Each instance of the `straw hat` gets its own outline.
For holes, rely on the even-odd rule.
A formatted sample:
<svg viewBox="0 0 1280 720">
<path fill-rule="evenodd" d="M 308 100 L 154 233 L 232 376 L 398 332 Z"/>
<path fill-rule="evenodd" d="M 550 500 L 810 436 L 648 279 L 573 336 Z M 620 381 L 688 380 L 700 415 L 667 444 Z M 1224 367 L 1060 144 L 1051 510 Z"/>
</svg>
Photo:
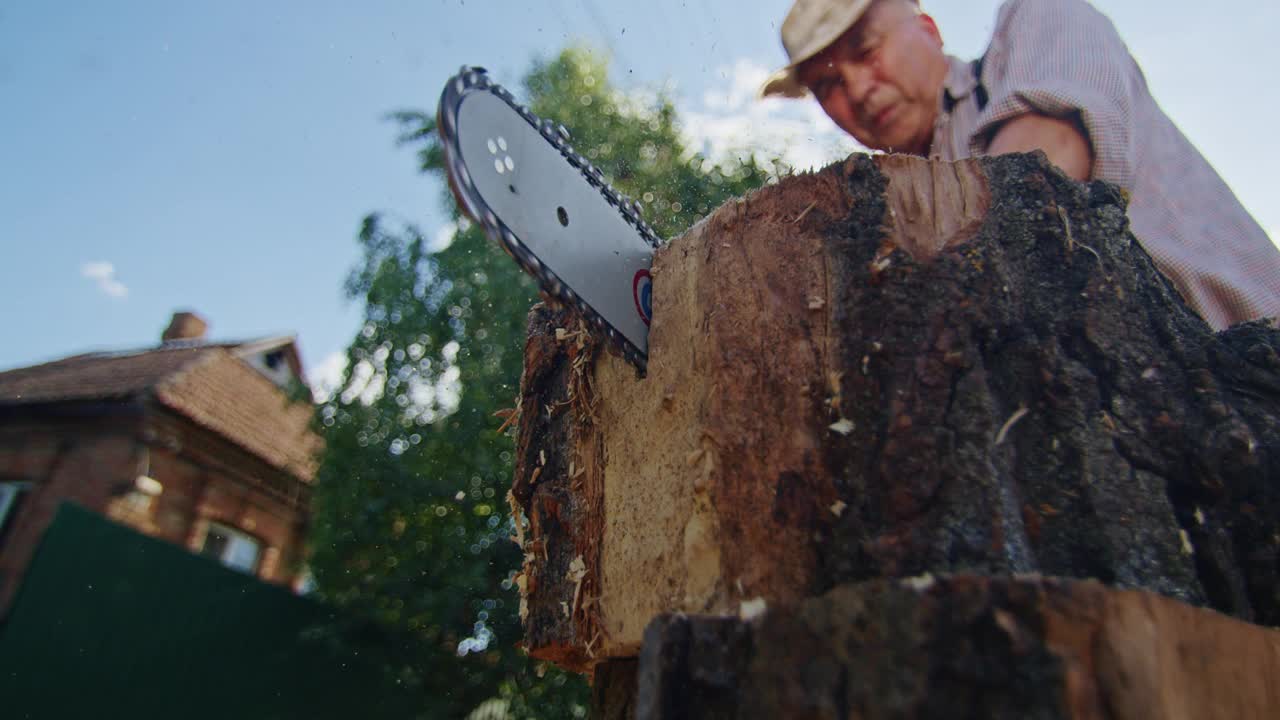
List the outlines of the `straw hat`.
<svg viewBox="0 0 1280 720">
<path fill-rule="evenodd" d="M 798 98 L 806 96 L 809 92 L 798 80 L 796 72 L 797 65 L 815 56 L 853 26 L 872 4 L 874 0 L 796 0 L 783 22 L 781 30 L 781 40 L 790 62 L 787 66 L 771 74 L 759 91 L 760 97 L 775 96 Z"/>
</svg>

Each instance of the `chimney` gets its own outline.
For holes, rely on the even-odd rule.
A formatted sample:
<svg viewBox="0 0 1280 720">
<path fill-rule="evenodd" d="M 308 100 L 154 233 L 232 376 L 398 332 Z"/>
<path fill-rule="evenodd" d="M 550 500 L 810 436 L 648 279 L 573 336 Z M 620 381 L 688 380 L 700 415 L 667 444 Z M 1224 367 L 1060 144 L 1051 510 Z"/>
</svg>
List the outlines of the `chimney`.
<svg viewBox="0 0 1280 720">
<path fill-rule="evenodd" d="M 207 327 L 206 321 L 194 312 L 179 311 L 174 313 L 168 326 L 162 334 L 162 342 L 185 340 L 198 340 L 204 337 Z"/>
</svg>

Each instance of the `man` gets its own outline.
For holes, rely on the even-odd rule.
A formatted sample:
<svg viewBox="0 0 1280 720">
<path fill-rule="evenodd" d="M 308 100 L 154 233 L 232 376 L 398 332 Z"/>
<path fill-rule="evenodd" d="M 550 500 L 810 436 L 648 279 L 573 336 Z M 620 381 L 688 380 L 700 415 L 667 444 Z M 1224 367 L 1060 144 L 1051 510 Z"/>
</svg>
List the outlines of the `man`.
<svg viewBox="0 0 1280 720">
<path fill-rule="evenodd" d="M 1222 180 L 1156 104 L 1137 65 L 1109 20 L 1083 0 L 1008 0 L 1000 9 L 993 37 L 982 59 L 969 63 L 944 54 L 940 30 L 913 0 L 796 0 L 780 31 L 791 64 L 774 74 L 761 89 L 762 95 L 814 96 L 836 124 L 868 148 L 953 160 L 969 156 L 1038 150 L 1073 179 L 1103 179 L 1123 187 L 1130 195 L 1129 218 L 1136 237 L 1193 308 L 1216 330 L 1250 319 L 1280 316 L 1280 253 Z"/>
</svg>

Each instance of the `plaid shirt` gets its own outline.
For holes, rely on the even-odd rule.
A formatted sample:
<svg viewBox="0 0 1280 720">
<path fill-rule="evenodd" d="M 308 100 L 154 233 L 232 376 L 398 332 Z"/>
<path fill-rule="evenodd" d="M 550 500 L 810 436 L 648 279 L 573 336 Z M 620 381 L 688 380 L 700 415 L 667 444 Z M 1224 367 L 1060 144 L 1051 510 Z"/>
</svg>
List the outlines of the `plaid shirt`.
<svg viewBox="0 0 1280 720">
<path fill-rule="evenodd" d="M 973 64 L 951 57 L 942 110 L 934 134 L 932 156 L 950 160 L 984 153 L 995 130 L 1005 121 L 1030 112 L 1056 117 L 1080 117 L 1095 155 L 1092 177 L 1115 183 L 1130 193 L 1128 213 L 1133 233 L 1158 266 L 1170 278 L 1190 305 L 1216 330 L 1250 319 L 1280 316 L 1280 252 L 1216 172 L 1159 107 L 1149 92 L 1144 76 L 1110 21 L 1084 0 L 1010 0 L 1001 7 L 993 36 L 982 66 L 981 81 L 988 97 L 981 110 Z"/>
</svg>

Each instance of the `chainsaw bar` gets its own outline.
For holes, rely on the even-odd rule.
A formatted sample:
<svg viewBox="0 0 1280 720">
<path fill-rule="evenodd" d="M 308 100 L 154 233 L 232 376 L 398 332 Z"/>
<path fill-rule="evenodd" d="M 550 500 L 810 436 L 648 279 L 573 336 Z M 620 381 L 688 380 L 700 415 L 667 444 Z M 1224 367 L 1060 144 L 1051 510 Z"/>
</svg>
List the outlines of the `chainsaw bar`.
<svg viewBox="0 0 1280 720">
<path fill-rule="evenodd" d="M 567 128 L 541 118 L 515 100 L 509 91 L 490 80 L 484 68 L 464 66 L 447 84 L 441 96 L 437 117 L 451 189 L 464 212 L 477 222 L 550 296 L 571 305 L 629 361 L 643 372 L 646 366 L 651 305 L 651 279 L 649 272 L 653 252 L 662 242 L 643 218 L 641 204 L 620 193 L 607 182 L 604 173 L 571 147 Z"/>
</svg>

